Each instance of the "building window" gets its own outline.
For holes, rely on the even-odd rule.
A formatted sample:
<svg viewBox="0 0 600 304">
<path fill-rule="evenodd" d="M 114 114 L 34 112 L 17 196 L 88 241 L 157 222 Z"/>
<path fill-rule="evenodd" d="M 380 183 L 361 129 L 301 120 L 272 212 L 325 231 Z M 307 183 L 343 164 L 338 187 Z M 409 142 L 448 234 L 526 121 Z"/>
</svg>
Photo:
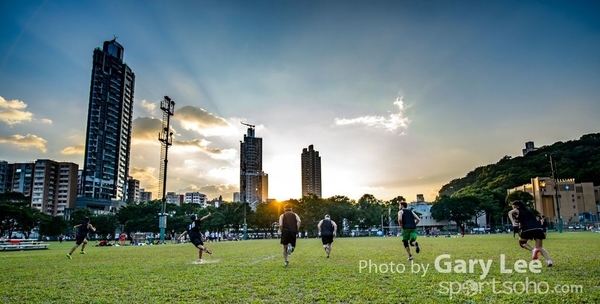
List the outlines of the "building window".
<svg viewBox="0 0 600 304">
<path fill-rule="evenodd" d="M 573 205 L 573 209 L 576 209 L 576 207 L 577 206 Z"/>
</svg>

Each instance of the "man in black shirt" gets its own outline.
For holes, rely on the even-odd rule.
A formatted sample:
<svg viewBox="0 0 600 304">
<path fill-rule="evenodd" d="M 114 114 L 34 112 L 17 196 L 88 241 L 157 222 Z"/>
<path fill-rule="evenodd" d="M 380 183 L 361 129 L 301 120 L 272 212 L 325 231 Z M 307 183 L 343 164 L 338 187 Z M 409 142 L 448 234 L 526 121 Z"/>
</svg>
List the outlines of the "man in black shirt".
<svg viewBox="0 0 600 304">
<path fill-rule="evenodd" d="M 86 217 L 81 224 L 76 225 L 73 227 L 73 231 L 78 230 L 76 237 L 76 243 L 71 249 L 67 256 L 70 259 L 72 259 L 72 253 L 81 245 L 82 245 L 80 254 L 85 254 L 84 250 L 88 242 L 87 238 L 89 231 L 96 231 L 96 229 L 90 222 L 90 218 Z"/>
<path fill-rule="evenodd" d="M 213 254 L 209 249 L 205 247 L 202 239 L 202 235 L 200 231 L 200 226 L 201 222 L 205 220 L 212 215 L 211 214 L 210 211 L 207 215 L 199 219 L 197 217 L 195 214 L 190 216 L 191 222 L 188 226 L 186 230 L 177 238 L 178 241 L 187 234 L 189 236 L 190 240 L 199 251 L 199 258 L 198 263 L 202 263 L 202 255 L 204 251 L 209 254 Z"/>
<path fill-rule="evenodd" d="M 333 239 L 336 235 L 337 230 L 337 226 L 335 222 L 330 219 L 330 215 L 326 214 L 324 219 L 319 222 L 317 226 L 321 236 L 322 240 L 323 247 L 329 259 L 332 247 Z"/>
<path fill-rule="evenodd" d="M 279 221 L 279 230 L 281 235 L 281 239 L 280 243 L 283 247 L 284 267 L 289 265 L 288 256 L 293 252 L 296 245 L 296 239 L 299 229 L 301 222 L 300 218 L 296 213 L 292 212 L 292 208 L 289 204 L 284 206 L 285 213 L 280 216 Z"/>
<path fill-rule="evenodd" d="M 520 231 L 519 236 L 520 236 L 519 243 L 520 246 L 525 249 L 532 252 L 532 259 L 537 261 L 539 252 L 543 255 L 546 260 L 547 266 L 550 267 L 553 265 L 548 253 L 542 246 L 542 241 L 545 237 L 544 231 L 542 226 L 533 213 L 528 209 L 525 206 L 521 201 L 514 201 L 512 204 L 513 209 L 507 213 L 514 226 L 518 226 Z M 526 242 L 531 239 L 535 240 L 535 249 Z"/>
</svg>

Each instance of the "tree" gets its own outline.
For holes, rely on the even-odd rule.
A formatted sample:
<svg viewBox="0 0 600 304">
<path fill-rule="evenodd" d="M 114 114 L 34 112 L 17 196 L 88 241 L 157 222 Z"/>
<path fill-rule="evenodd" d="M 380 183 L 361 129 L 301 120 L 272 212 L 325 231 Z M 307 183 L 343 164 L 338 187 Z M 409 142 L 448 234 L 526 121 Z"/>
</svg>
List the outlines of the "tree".
<svg viewBox="0 0 600 304">
<path fill-rule="evenodd" d="M 94 217 L 92 221 L 93 225 L 96 229 L 95 233 L 103 237 L 110 234 L 110 240 L 113 237 L 119 225 L 118 220 L 116 215 L 112 213 L 104 213 L 106 214 L 101 214 Z"/>
<path fill-rule="evenodd" d="M 437 198 L 431 208 L 431 214 L 434 219 L 438 221 L 447 220 L 456 222 L 458 226 L 476 215 L 477 207 L 476 203 L 471 200 L 464 200 L 444 195 Z"/>
<path fill-rule="evenodd" d="M 65 233 L 68 227 L 68 222 L 61 216 L 53 216 L 42 214 L 40 219 L 39 226 L 39 234 L 47 236 L 56 236 Z"/>
</svg>

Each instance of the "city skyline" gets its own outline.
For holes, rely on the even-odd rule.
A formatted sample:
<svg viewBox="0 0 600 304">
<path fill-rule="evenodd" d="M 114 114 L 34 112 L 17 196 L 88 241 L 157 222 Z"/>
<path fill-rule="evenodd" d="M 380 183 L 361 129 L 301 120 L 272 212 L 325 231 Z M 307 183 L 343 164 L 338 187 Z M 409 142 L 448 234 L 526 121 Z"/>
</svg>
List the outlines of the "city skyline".
<svg viewBox="0 0 600 304">
<path fill-rule="evenodd" d="M 5 1 L 0 6 L 0 159 L 12 163 L 46 159 L 76 163 L 83 170 L 87 106 L 89 102 L 91 54 L 102 42 L 115 38 L 126 50 L 125 62 L 136 75 L 130 166 L 129 174 L 157 198 L 161 147 L 157 136 L 161 125 L 160 100 L 168 94 L 176 103 L 173 119 L 174 139 L 169 154 L 167 191 L 181 193 L 197 191 L 229 201 L 239 189 L 240 143 L 246 131 L 243 121 L 256 126 L 256 136 L 263 139 L 263 171 L 269 175 L 269 197 L 281 200 L 301 197 L 301 149 L 313 144 L 323 157 L 322 170 L 323 198 L 342 194 L 354 200 L 367 193 L 385 201 L 401 195 L 410 201 L 421 193 L 431 202 L 442 185 L 480 166 L 496 162 L 506 155 L 519 157 L 526 142 L 533 141 L 538 147 L 598 132 L 600 61 L 600 6 L 597 2 L 461 1 L 381 1 L 374 4 L 361 1 L 282 1 L 162 2 L 109 1 L 84 3 L 69 1 Z"/>
</svg>

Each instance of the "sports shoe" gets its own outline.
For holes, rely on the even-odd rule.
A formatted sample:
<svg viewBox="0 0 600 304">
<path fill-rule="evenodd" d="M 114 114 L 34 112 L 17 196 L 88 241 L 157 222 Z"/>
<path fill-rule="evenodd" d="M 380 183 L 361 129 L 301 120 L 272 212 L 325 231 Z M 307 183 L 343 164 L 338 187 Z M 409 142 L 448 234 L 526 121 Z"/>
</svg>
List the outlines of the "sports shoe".
<svg viewBox="0 0 600 304">
<path fill-rule="evenodd" d="M 415 241 L 416 252 L 417 254 L 420 253 L 420 248 L 417 241 L 416 243 Z"/>
<path fill-rule="evenodd" d="M 81 252 L 80 250 L 80 254 L 86 254 L 86 252 L 82 250 Z"/>
<path fill-rule="evenodd" d="M 292 251 L 293 253 L 293 248 L 291 244 L 288 244 L 287 247 L 287 254 L 290 255 L 291 255 Z"/>
<path fill-rule="evenodd" d="M 284 263 L 284 267 L 287 267 L 289 265 L 289 261 L 285 261 Z"/>
<path fill-rule="evenodd" d="M 68 259 L 72 259 L 72 258 L 71 254 L 68 254 L 66 255 Z"/>
<path fill-rule="evenodd" d="M 211 255 L 212 255 L 212 251 L 205 247 L 204 250 L 205 252 Z"/>
<path fill-rule="evenodd" d="M 413 257 L 411 254 L 408 259 L 410 261 L 414 260 L 413 259 Z"/>
<path fill-rule="evenodd" d="M 532 253 L 532 260 L 538 260 L 538 255 L 540 251 L 541 250 L 537 248 L 533 248 Z"/>
<path fill-rule="evenodd" d="M 553 264 L 552 260 L 547 260 L 547 267 L 552 267 L 553 265 Z"/>
</svg>

